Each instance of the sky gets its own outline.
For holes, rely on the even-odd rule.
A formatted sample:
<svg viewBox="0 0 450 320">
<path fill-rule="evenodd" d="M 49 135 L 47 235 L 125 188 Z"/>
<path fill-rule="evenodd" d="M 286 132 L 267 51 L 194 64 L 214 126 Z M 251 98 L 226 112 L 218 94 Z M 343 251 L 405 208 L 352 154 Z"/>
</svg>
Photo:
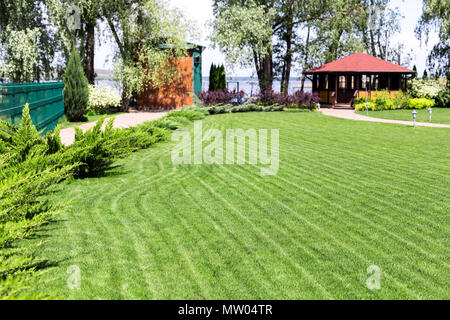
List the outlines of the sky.
<svg viewBox="0 0 450 320">
<path fill-rule="evenodd" d="M 391 0 L 391 7 L 399 11 L 404 18 L 401 21 L 401 33 L 392 37 L 392 44 L 402 42 L 406 47 L 406 51 L 413 50 L 414 56 L 411 67 L 415 64 L 421 76 L 426 66 L 426 59 L 431 49 L 439 40 L 436 32 L 431 33 L 429 42 L 427 46 L 419 41 L 415 36 L 414 30 L 420 17 L 422 10 L 422 0 Z M 200 31 L 199 38 L 196 42 L 206 47 L 203 56 L 203 75 L 208 76 L 211 63 L 220 64 L 225 63 L 225 56 L 218 50 L 211 48 L 208 38 L 210 30 L 207 26 L 208 22 L 213 20 L 212 0 L 170 0 L 171 5 L 180 9 L 191 19 L 196 21 L 198 30 Z M 113 69 L 111 59 L 113 50 L 112 43 L 98 45 L 95 61 L 95 67 L 98 69 Z M 253 70 L 246 70 L 235 67 L 230 76 L 250 76 L 254 74 Z M 101 27 L 107 28 L 107 25 Z"/>
</svg>

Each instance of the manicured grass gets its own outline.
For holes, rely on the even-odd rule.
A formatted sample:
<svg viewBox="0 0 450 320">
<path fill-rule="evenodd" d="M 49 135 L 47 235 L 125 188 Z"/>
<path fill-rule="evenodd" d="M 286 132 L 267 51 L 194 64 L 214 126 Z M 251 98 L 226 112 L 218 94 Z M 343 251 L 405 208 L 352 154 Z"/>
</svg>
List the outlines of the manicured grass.
<svg viewBox="0 0 450 320">
<path fill-rule="evenodd" d="M 449 160 L 450 130 L 441 128 L 420 128 L 343 120 L 310 113 L 250 113 L 212 116 L 203 121 L 204 128 L 280 128 L 280 169 L 277 176 L 261 177 L 259 167 L 248 165 L 229 165 L 173 166 L 170 154 L 175 143 L 162 143 L 118 163 L 119 167 L 105 177 L 75 181 L 51 196 L 51 200 L 67 204 L 57 221 L 42 231 L 37 241 L 46 241 L 37 253 L 50 261 L 45 283 L 36 289 L 56 292 L 66 299 L 401 299 L 450 299 L 449 245 L 450 173 Z M 373 264 L 382 269 L 381 290 L 370 291 L 366 286 L 367 270 Z M 81 273 L 81 290 L 69 290 L 67 285 L 69 266 L 79 266 Z"/>
<path fill-rule="evenodd" d="M 60 121 L 61 127 L 62 129 L 72 127 L 76 127 L 86 123 L 92 122 L 96 122 L 97 121 L 103 117 L 106 116 L 109 118 L 113 116 L 119 115 L 125 113 L 123 112 L 108 112 L 108 113 L 100 115 L 89 115 L 87 116 L 88 120 L 84 122 L 70 122 L 66 119 L 65 115 Z"/>
<path fill-rule="evenodd" d="M 390 110 L 386 111 L 369 111 L 369 115 L 370 117 L 386 119 L 413 121 L 412 114 L 413 110 Z M 432 123 L 450 124 L 450 108 L 433 108 L 432 119 Z M 417 122 L 429 122 L 429 115 L 428 110 L 417 110 Z M 367 115 L 367 112 L 363 111 L 356 112 L 362 115 Z"/>
</svg>

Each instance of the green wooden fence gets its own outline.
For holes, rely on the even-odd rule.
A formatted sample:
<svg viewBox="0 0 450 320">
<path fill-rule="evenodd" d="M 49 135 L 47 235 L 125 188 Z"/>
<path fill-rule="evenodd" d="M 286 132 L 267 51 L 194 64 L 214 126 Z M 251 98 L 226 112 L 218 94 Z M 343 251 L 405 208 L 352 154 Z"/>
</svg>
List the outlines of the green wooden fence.
<svg viewBox="0 0 450 320">
<path fill-rule="evenodd" d="M 53 83 L 10 84 L 0 85 L 0 119 L 4 120 L 16 125 L 20 123 L 22 111 L 26 103 L 29 103 L 30 109 L 30 113 L 33 123 L 39 131 L 44 131 L 44 133 L 55 128 L 59 120 L 64 114 L 64 106 L 62 93 L 64 85 L 62 82 L 51 82 Z"/>
</svg>

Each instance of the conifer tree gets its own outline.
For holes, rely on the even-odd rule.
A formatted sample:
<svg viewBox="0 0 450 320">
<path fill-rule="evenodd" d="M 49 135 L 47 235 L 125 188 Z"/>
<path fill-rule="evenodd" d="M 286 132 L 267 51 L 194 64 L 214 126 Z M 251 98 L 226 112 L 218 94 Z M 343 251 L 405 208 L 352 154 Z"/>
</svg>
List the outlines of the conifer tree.
<svg viewBox="0 0 450 320">
<path fill-rule="evenodd" d="M 216 89 L 215 77 L 217 68 L 216 67 L 214 64 L 212 64 L 210 69 L 209 86 L 209 91 L 215 91 Z"/>
<path fill-rule="evenodd" d="M 226 74 L 224 65 L 221 65 L 221 66 L 218 73 L 218 79 L 219 77 L 218 84 L 218 89 L 222 90 L 226 89 Z"/>
<path fill-rule="evenodd" d="M 88 80 L 85 75 L 81 62 L 80 56 L 75 46 L 74 47 L 72 53 L 65 71 L 64 80 L 64 92 L 63 90 L 65 113 L 68 120 L 72 122 L 86 121 L 86 116 L 89 94 Z"/>
</svg>

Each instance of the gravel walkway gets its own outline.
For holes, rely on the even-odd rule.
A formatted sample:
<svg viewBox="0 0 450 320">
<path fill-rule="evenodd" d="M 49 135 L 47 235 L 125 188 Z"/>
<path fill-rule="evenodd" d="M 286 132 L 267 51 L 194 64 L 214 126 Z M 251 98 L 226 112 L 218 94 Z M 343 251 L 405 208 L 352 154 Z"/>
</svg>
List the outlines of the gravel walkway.
<svg viewBox="0 0 450 320">
<path fill-rule="evenodd" d="M 413 126 L 413 122 L 411 121 L 394 120 L 374 118 L 357 114 L 355 110 L 330 109 L 321 109 L 321 111 L 324 115 L 353 120 L 365 121 L 372 122 L 379 122 L 384 123 L 399 124 L 404 125 Z M 416 122 L 417 126 L 429 127 L 450 128 L 450 125 L 446 124 L 438 124 L 432 123 Z"/>
<path fill-rule="evenodd" d="M 131 113 L 122 114 L 115 116 L 114 127 L 117 128 L 126 128 L 138 125 L 145 122 L 155 120 L 161 118 L 167 114 L 167 112 L 129 112 Z M 60 133 L 62 143 L 67 146 L 73 144 L 75 140 L 75 128 L 67 128 L 61 130 L 61 135 Z M 88 130 L 94 126 L 97 122 L 91 122 L 79 126 L 84 132 Z"/>
</svg>

